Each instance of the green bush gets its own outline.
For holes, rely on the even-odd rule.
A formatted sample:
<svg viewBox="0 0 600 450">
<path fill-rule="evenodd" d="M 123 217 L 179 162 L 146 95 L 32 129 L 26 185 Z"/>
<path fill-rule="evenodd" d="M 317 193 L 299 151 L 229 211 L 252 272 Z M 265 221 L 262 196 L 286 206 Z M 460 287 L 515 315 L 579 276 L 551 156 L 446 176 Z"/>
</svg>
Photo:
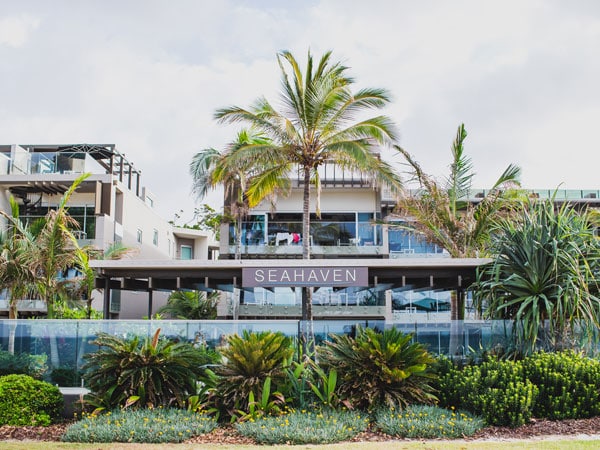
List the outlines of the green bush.
<svg viewBox="0 0 600 450">
<path fill-rule="evenodd" d="M 196 413 L 181 410 L 157 408 L 158 409 L 118 410 L 99 415 L 90 415 L 70 426 L 62 437 L 62 441 L 69 442 L 105 443 L 118 442 L 154 443 L 178 443 L 197 435 L 211 432 L 216 426 L 215 419 Z"/>
<path fill-rule="evenodd" d="M 293 353 L 292 340 L 279 332 L 275 333 L 269 331 L 256 333 L 244 331 L 242 336 L 234 335 L 229 337 L 227 347 L 221 350 L 224 361 L 214 369 L 219 378 L 217 389 L 217 401 L 220 407 L 226 415 L 236 415 L 237 411 L 249 411 L 250 392 L 256 400 L 263 397 L 262 392 L 266 379 L 271 378 L 272 391 L 278 391 L 278 386 L 283 383 L 286 377 L 285 369 L 290 365 Z"/>
<path fill-rule="evenodd" d="M 560 419 L 573 419 L 586 418 L 600 415 L 600 361 L 591 359 L 571 351 L 555 353 L 537 353 L 527 358 L 523 362 L 525 377 L 537 386 L 539 390 L 539 395 L 533 411 L 534 416 L 539 418 Z"/>
<path fill-rule="evenodd" d="M 0 425 L 13 425 L 17 426 L 30 425 L 39 425 L 46 426 L 58 419 L 63 405 L 63 397 L 58 388 L 48 383 L 34 379 L 27 375 L 16 374 L 0 377 Z"/>
<path fill-rule="evenodd" d="M 79 386 L 79 377 L 80 375 L 77 370 L 72 367 L 68 366 L 62 366 L 52 370 L 50 374 L 50 379 L 52 383 L 59 386 L 68 387 Z"/>
<path fill-rule="evenodd" d="M 509 361 L 489 360 L 478 366 L 467 366 L 462 369 L 445 366 L 446 373 L 440 374 L 439 387 L 440 407 L 453 407 L 466 410 L 483 417 L 488 424 L 493 425 L 516 427 L 525 424 L 530 420 L 538 393 L 538 388 L 530 381 L 525 379 L 522 362 L 518 361 Z"/>
<path fill-rule="evenodd" d="M 438 407 L 425 405 L 412 405 L 404 410 L 398 411 L 392 408 L 381 408 L 375 412 L 375 424 L 383 433 L 393 436 L 405 438 L 423 438 L 427 439 L 450 438 L 458 438 L 472 435 L 485 426 L 482 418 L 474 416 L 466 412 L 446 410 Z"/>
<path fill-rule="evenodd" d="M 382 405 L 404 407 L 412 403 L 431 403 L 436 400 L 431 383 L 436 377 L 430 367 L 436 361 L 421 344 L 412 342 L 412 336 L 393 328 L 380 332 L 367 328 L 357 328 L 356 339 L 346 335 L 331 336 L 333 340 L 318 348 L 319 362 L 326 370 L 334 369 L 337 373 L 337 392 L 341 400 L 347 400 L 353 407 L 364 410 L 369 410 Z"/>
<path fill-rule="evenodd" d="M 92 406 L 110 409 L 137 401 L 137 406 L 175 406 L 184 407 L 188 398 L 196 393 L 198 378 L 202 376 L 205 365 L 214 362 L 213 354 L 185 342 L 176 342 L 163 338 L 159 338 L 160 328 L 152 338 L 148 337 L 142 340 L 138 336 L 128 340 L 101 332 L 92 343 L 100 346 L 100 350 L 83 356 L 87 360 L 82 368 L 84 372 L 83 377 L 92 393 L 86 400 Z"/>
<path fill-rule="evenodd" d="M 292 445 L 309 444 L 322 444 L 338 442 L 350 439 L 367 429 L 369 421 L 368 417 L 352 411 L 341 411 L 327 410 L 320 412 L 301 410 L 278 416 L 265 417 L 255 421 L 249 421 L 235 424 L 241 435 L 252 438 L 259 444 L 288 444 Z"/>
<path fill-rule="evenodd" d="M 12 374 L 21 374 L 28 375 L 36 379 L 41 379 L 47 370 L 47 355 L 31 355 L 24 353 L 16 354 L 12 354 L 7 351 L 0 351 L 0 376 Z"/>
</svg>

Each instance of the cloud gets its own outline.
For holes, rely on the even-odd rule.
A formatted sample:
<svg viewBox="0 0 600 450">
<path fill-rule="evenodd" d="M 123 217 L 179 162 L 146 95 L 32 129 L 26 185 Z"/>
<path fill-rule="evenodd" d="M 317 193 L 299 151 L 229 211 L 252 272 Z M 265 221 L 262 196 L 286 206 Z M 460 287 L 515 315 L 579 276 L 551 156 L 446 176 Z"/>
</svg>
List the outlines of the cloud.
<svg viewBox="0 0 600 450">
<path fill-rule="evenodd" d="M 564 180 L 568 187 L 598 186 L 594 168 L 600 165 L 596 127 L 600 97 L 597 81 L 600 76 L 600 9 L 597 2 L 507 1 L 503 2 L 455 1 L 328 1 L 294 2 L 227 0 L 219 2 L 180 0 L 167 3 L 154 1 L 75 3 L 58 0 L 54 2 L 21 2 L 11 5 L 10 15 L 0 18 L 0 51 L 3 79 L 10 81 L 0 84 L 0 127 L 3 131 L 3 143 L 114 143 L 142 172 L 142 182 L 157 195 L 159 212 L 168 219 L 182 208 L 190 215 L 196 202 L 190 195 L 189 163 L 194 153 L 205 147 L 221 147 L 234 136 L 239 127 L 219 125 L 212 119 L 215 109 L 231 105 L 247 106 L 261 94 L 277 105 L 280 86 L 276 52 L 288 48 L 303 62 L 308 49 L 318 56 L 328 49 L 349 67 L 359 87 L 383 87 L 390 91 L 394 101 L 385 111 L 399 126 L 401 143 L 434 175 L 446 174 L 450 147 L 458 125 L 463 122 L 470 133 L 465 145 L 478 173 L 474 183 L 487 188 L 510 162 L 522 165 L 524 185 L 554 187 Z M 208 200 L 218 205 L 218 192 Z"/>
<path fill-rule="evenodd" d="M 0 18 L 0 46 L 5 45 L 9 47 L 16 48 L 22 47 L 28 41 L 30 34 L 40 25 L 40 20 L 32 16 L 25 15 Z"/>
</svg>

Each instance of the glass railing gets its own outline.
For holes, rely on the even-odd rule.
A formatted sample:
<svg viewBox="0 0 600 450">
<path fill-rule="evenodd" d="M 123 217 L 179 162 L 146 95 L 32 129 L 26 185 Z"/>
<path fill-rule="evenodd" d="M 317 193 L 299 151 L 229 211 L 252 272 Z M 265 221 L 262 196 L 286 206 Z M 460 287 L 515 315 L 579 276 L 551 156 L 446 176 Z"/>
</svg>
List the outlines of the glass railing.
<svg viewBox="0 0 600 450">
<path fill-rule="evenodd" d="M 84 152 L 20 152 L 12 159 L 8 153 L 0 153 L 0 174 L 12 174 L 16 175 L 33 174 L 79 174 L 87 172 L 96 173 L 106 173 L 106 170 L 101 167 L 90 155 Z"/>
<path fill-rule="evenodd" d="M 162 336 L 180 341 L 206 345 L 213 348 L 223 345 L 230 334 L 241 334 L 243 330 L 254 331 L 279 331 L 297 339 L 303 324 L 298 320 L 226 321 L 219 320 L 211 321 L 159 320 L 148 321 L 102 320 L 0 320 L 0 346 L 5 352 L 9 347 L 9 342 L 14 343 L 14 352 L 36 355 L 49 367 L 45 376 L 48 380 L 55 369 L 72 373 L 72 386 L 81 386 L 80 373 L 86 354 L 96 351 L 98 347 L 92 343 L 96 335 L 101 332 L 126 338 L 136 336 L 152 336 L 160 327 Z M 379 330 L 394 327 L 413 336 L 414 341 L 425 344 L 432 353 L 456 356 L 466 356 L 474 352 L 501 346 L 506 348 L 511 336 L 511 322 L 499 321 L 412 321 L 407 319 L 390 322 L 379 320 L 316 320 L 312 322 L 312 329 L 317 343 L 330 339 L 331 335 L 354 334 L 358 326 L 375 328 Z"/>
</svg>

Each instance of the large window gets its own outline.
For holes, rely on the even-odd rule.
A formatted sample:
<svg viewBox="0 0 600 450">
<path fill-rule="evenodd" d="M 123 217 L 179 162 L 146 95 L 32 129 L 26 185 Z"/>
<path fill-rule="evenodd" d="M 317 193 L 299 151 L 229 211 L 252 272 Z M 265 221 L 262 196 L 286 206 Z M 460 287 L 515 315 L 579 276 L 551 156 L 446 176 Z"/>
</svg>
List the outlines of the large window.
<svg viewBox="0 0 600 450">
<path fill-rule="evenodd" d="M 180 259 L 185 260 L 190 260 L 193 258 L 192 247 L 187 245 L 181 245 L 180 248 Z"/>
</svg>

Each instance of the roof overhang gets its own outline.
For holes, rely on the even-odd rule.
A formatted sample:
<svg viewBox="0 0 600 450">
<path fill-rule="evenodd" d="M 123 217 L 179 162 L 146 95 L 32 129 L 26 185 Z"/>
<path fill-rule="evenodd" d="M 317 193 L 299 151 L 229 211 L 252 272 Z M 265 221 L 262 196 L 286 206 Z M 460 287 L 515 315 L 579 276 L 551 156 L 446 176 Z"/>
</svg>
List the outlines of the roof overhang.
<svg viewBox="0 0 600 450">
<path fill-rule="evenodd" d="M 475 279 L 477 267 L 492 262 L 489 258 L 407 258 L 405 259 L 319 259 L 303 260 L 299 259 L 281 260 L 218 260 L 214 261 L 192 260 L 143 260 L 91 261 L 89 265 L 97 271 L 97 287 L 106 287 L 107 282 L 112 289 L 134 290 L 139 291 L 214 288 L 225 285 L 242 287 L 242 268 L 299 268 L 316 267 L 325 269 L 363 267 L 368 268 L 368 278 L 370 287 L 386 283 L 396 287 L 410 286 L 416 288 L 448 289 L 467 288 Z"/>
</svg>

